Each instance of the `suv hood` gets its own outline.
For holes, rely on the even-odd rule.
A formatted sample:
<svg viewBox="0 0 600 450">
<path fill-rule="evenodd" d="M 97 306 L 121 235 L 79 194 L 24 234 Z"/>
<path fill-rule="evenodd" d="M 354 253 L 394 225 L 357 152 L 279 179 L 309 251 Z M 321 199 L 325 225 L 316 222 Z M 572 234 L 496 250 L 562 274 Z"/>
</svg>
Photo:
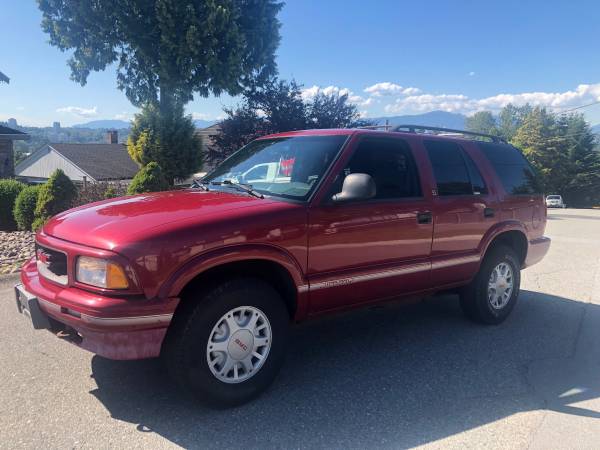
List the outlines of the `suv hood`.
<svg viewBox="0 0 600 450">
<path fill-rule="evenodd" d="M 45 234 L 61 239 L 97 248 L 111 250 L 124 243 L 141 238 L 149 231 L 170 223 L 197 218 L 198 222 L 208 219 L 213 219 L 228 211 L 273 203 L 273 200 L 256 198 L 245 194 L 215 191 L 188 190 L 153 193 L 115 199 L 94 203 L 64 212 L 56 216 L 45 225 L 43 230 Z"/>
</svg>

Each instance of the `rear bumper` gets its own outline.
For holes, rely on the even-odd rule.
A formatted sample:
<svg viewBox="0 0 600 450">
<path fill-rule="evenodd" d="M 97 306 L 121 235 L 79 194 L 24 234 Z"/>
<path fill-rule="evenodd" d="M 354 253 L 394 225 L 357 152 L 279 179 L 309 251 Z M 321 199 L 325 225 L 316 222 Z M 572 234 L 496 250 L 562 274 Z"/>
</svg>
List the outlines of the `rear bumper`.
<svg viewBox="0 0 600 450">
<path fill-rule="evenodd" d="M 550 247 L 551 239 L 543 235 L 542 237 L 529 241 L 528 249 L 526 258 L 524 263 L 523 268 L 529 267 L 537 263 L 542 260 L 547 253 Z"/>
<path fill-rule="evenodd" d="M 47 328 L 82 348 L 107 358 L 120 360 L 149 358 L 159 356 L 163 340 L 178 302 L 177 298 L 157 300 L 119 298 L 103 296 L 76 288 L 60 286 L 40 278 L 35 262 L 31 259 L 23 268 L 21 272 L 22 289 L 30 296 L 36 298 L 41 313 L 49 319 Z"/>
</svg>

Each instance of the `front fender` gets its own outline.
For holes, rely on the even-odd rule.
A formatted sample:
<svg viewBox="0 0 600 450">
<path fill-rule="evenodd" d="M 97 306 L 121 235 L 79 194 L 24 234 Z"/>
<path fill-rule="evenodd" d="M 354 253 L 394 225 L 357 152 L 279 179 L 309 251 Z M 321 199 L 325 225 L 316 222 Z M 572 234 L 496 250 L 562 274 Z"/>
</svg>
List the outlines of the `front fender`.
<svg viewBox="0 0 600 450">
<path fill-rule="evenodd" d="M 279 247 L 267 244 L 244 244 L 224 247 L 198 255 L 185 263 L 170 276 L 160 289 L 160 297 L 178 297 L 185 286 L 198 275 L 212 268 L 225 264 L 250 260 L 264 260 L 276 263 L 283 267 L 290 275 L 297 289 L 297 312 L 296 317 L 302 316 L 306 313 L 308 289 L 301 266 L 297 260 L 285 250 Z"/>
</svg>

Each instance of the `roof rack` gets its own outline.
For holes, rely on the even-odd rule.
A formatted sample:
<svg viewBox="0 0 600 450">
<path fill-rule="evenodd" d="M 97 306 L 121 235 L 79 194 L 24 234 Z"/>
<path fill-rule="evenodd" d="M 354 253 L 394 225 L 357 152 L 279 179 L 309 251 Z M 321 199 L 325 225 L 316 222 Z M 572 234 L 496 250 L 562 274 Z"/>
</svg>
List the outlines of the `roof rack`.
<svg viewBox="0 0 600 450">
<path fill-rule="evenodd" d="M 387 124 L 381 125 L 376 125 L 360 126 L 355 128 L 360 129 L 374 129 L 372 130 L 380 129 L 384 129 L 387 131 L 393 128 L 393 126 L 386 123 Z"/>
<path fill-rule="evenodd" d="M 506 143 L 506 140 L 498 136 L 482 133 L 460 130 L 440 127 L 436 127 L 419 125 L 400 125 L 393 127 L 391 131 L 401 131 L 406 130 L 411 133 L 416 133 L 416 130 L 430 131 L 434 131 L 447 133 L 458 134 L 469 136 L 483 137 L 489 139 L 495 143 Z"/>
</svg>

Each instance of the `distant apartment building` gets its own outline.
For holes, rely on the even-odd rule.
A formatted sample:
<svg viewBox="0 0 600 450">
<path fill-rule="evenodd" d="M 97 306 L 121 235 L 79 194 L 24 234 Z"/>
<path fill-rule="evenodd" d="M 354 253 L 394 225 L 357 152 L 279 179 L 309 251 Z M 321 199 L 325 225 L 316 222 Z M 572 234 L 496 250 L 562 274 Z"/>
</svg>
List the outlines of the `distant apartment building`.
<svg viewBox="0 0 600 450">
<path fill-rule="evenodd" d="M 52 128 L 55 130 L 60 130 L 61 126 L 61 125 L 59 121 L 54 121 L 52 125 Z"/>
<path fill-rule="evenodd" d="M 11 128 L 16 129 L 18 126 L 17 120 L 14 118 L 9 118 L 7 121 L 8 126 Z"/>
</svg>

